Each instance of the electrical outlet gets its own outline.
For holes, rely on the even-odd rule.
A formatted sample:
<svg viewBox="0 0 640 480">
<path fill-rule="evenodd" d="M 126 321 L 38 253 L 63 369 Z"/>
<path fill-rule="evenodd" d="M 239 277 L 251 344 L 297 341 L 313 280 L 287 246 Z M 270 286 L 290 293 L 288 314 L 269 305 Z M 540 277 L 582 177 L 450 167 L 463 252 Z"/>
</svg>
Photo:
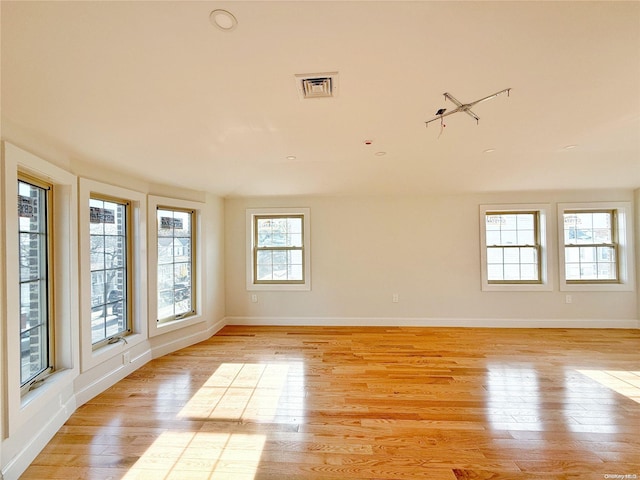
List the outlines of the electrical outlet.
<svg viewBox="0 0 640 480">
<path fill-rule="evenodd" d="M 256 294 L 252 294 L 251 296 L 251 300 L 253 303 L 257 303 L 258 301 L 258 296 Z"/>
<path fill-rule="evenodd" d="M 399 301 L 399 294 L 395 293 L 392 296 L 392 302 L 394 303 L 398 303 Z"/>
<path fill-rule="evenodd" d="M 125 365 L 129 364 L 131 360 L 130 359 L 130 353 L 131 352 L 127 351 L 123 353 L 123 365 Z"/>
<path fill-rule="evenodd" d="M 567 304 L 571 304 L 572 302 L 572 295 L 567 294 L 565 297 L 565 303 Z"/>
</svg>

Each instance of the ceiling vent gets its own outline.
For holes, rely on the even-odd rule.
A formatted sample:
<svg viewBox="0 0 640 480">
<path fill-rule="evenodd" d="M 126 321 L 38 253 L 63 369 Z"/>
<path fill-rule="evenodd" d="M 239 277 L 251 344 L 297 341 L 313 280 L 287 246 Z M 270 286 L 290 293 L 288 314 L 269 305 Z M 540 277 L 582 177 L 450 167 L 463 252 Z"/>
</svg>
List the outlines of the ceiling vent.
<svg viewBox="0 0 640 480">
<path fill-rule="evenodd" d="M 337 96 L 338 88 L 338 72 L 330 72 L 328 73 L 306 74 L 297 74 L 295 75 L 299 97 L 302 99 L 321 98 L 329 98 Z"/>
</svg>

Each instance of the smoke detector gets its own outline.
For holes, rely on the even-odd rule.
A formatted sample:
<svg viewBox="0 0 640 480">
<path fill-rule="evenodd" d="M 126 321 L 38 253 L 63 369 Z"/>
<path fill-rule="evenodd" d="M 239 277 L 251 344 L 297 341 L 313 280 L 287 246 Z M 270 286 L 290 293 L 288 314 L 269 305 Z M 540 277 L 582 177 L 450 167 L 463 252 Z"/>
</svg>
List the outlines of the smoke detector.
<svg viewBox="0 0 640 480">
<path fill-rule="evenodd" d="M 305 74 L 296 74 L 295 76 L 298 94 L 301 99 L 322 98 L 327 98 L 336 97 L 338 92 L 338 72 L 329 72 L 327 73 Z"/>
</svg>

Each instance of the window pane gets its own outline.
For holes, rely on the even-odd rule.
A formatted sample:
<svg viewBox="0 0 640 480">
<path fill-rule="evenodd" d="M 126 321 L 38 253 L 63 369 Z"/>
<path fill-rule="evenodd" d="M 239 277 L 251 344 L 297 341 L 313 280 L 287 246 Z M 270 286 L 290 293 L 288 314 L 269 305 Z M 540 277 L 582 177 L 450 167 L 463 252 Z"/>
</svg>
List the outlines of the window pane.
<svg viewBox="0 0 640 480">
<path fill-rule="evenodd" d="M 303 261 L 302 251 L 300 250 L 294 250 L 288 252 L 289 257 L 288 262 L 289 264 L 296 265 L 302 265 Z"/>
<path fill-rule="evenodd" d="M 288 277 L 287 275 L 288 280 L 302 280 L 303 276 L 302 271 L 302 265 L 300 264 L 298 265 L 289 265 L 288 270 Z"/>
<path fill-rule="evenodd" d="M 598 263 L 598 278 L 602 280 L 612 279 L 616 279 L 615 268 L 615 263 L 608 263 Z"/>
<path fill-rule="evenodd" d="M 286 243 L 288 247 L 289 246 L 302 247 L 302 234 L 288 234 Z"/>
<path fill-rule="evenodd" d="M 521 248 L 520 251 L 520 255 L 521 261 L 522 263 L 533 264 L 537 264 L 537 257 L 536 259 L 537 250 L 534 248 Z"/>
<path fill-rule="evenodd" d="M 520 262 L 519 249 L 517 248 L 508 248 L 504 249 L 504 263 L 507 264 L 519 264 Z"/>
<path fill-rule="evenodd" d="M 516 280 L 520 280 L 520 266 L 518 265 L 504 265 L 504 279 L 507 280 L 515 281 Z"/>
<path fill-rule="evenodd" d="M 48 204 L 48 190 L 20 179 L 18 183 L 18 249 L 19 281 L 20 329 L 20 376 L 21 386 L 26 384 L 51 366 L 49 359 L 49 330 L 50 326 L 49 307 L 49 236 L 47 216 Z"/>
<path fill-rule="evenodd" d="M 257 254 L 257 261 L 258 265 L 266 265 L 271 266 L 273 262 L 272 256 L 273 257 L 272 251 L 258 251 Z"/>
<path fill-rule="evenodd" d="M 300 217 L 292 217 L 272 218 L 256 217 L 256 221 L 255 226 L 257 234 L 257 247 L 302 247 L 302 223 L 303 219 Z"/>
<path fill-rule="evenodd" d="M 491 281 L 495 281 L 504 280 L 503 268 L 502 264 L 498 265 L 489 265 L 487 266 L 488 276 L 488 280 Z"/>
<path fill-rule="evenodd" d="M 25 281 L 43 279 L 46 275 L 45 264 L 43 266 L 41 250 L 43 241 L 46 241 L 46 237 L 39 233 L 19 233 L 20 264 L 20 281 Z"/>
<path fill-rule="evenodd" d="M 565 276 L 567 280 L 578 280 L 581 278 L 580 275 L 580 267 L 578 263 L 566 263 L 565 266 Z"/>
<path fill-rule="evenodd" d="M 174 214 L 174 234 L 176 237 L 191 238 L 191 212 L 177 211 Z"/>
<path fill-rule="evenodd" d="M 48 366 L 47 351 L 47 329 L 46 325 L 41 325 L 21 333 L 21 349 L 20 353 L 21 359 L 21 379 L 23 384 L 39 374 Z"/>
<path fill-rule="evenodd" d="M 493 247 L 495 248 L 488 248 L 487 251 L 487 261 L 489 264 L 498 263 L 503 263 L 503 249 L 501 248 L 497 248 Z"/>
<path fill-rule="evenodd" d="M 500 245 L 501 243 L 500 239 L 501 239 L 500 231 L 498 230 L 495 230 L 491 231 L 487 231 L 486 234 L 486 243 L 488 246 L 495 245 Z"/>
<path fill-rule="evenodd" d="M 503 231 L 506 230 L 516 230 L 517 228 L 517 215 L 513 214 L 503 214 L 502 217 L 501 228 Z"/>
<path fill-rule="evenodd" d="M 501 240 L 500 244 L 503 245 L 516 245 L 518 244 L 517 237 L 517 232 L 514 230 L 503 230 L 501 233 Z"/>
<path fill-rule="evenodd" d="M 597 279 L 597 264 L 593 262 L 581 262 L 580 267 L 580 279 Z"/>
<path fill-rule="evenodd" d="M 123 333 L 128 330 L 128 323 L 127 306 L 128 302 L 127 265 L 128 244 L 127 235 L 127 206 L 125 202 L 106 201 L 98 198 L 90 198 L 90 247 L 91 269 L 91 305 L 92 343 L 96 344 L 109 338 Z"/>
<path fill-rule="evenodd" d="M 521 267 L 521 280 L 538 280 L 537 265 L 533 264 L 523 264 Z"/>
<path fill-rule="evenodd" d="M 158 301 L 157 305 L 158 321 L 166 321 L 175 319 L 178 315 L 183 315 L 193 311 L 193 284 L 192 271 L 193 257 L 192 246 L 193 212 L 183 210 L 159 208 L 157 212 L 158 244 Z"/>
<path fill-rule="evenodd" d="M 260 281 L 269 281 L 273 280 L 273 278 L 272 265 L 258 265 L 257 268 L 257 279 Z"/>
<path fill-rule="evenodd" d="M 287 267 L 286 263 L 284 264 L 274 264 L 272 269 L 273 275 L 273 280 L 280 281 L 288 280 L 287 279 Z"/>
<path fill-rule="evenodd" d="M 532 228 L 532 230 L 518 230 L 517 243 L 520 245 L 535 245 L 535 232 Z"/>
<path fill-rule="evenodd" d="M 173 238 L 169 237 L 168 238 L 162 237 L 158 237 L 158 265 L 173 264 Z"/>
<path fill-rule="evenodd" d="M 289 233 L 295 233 L 302 234 L 302 218 L 297 217 L 299 218 L 288 218 L 287 221 L 287 228 Z"/>
<path fill-rule="evenodd" d="M 535 227 L 534 222 L 534 214 L 519 214 L 516 216 L 517 228 L 518 231 L 529 230 L 533 231 Z"/>
</svg>

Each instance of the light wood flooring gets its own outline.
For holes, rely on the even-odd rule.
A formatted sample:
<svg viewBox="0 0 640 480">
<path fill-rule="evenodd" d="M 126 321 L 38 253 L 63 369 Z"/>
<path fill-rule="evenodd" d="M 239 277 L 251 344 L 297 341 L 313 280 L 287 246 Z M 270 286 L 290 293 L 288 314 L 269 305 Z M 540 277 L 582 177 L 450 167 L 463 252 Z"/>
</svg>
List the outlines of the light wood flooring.
<svg viewBox="0 0 640 480">
<path fill-rule="evenodd" d="M 561 479 L 640 480 L 640 330 L 615 330 L 427 328 L 247 327 L 228 326 L 206 341 L 148 363 L 77 410 L 23 475 L 22 479 L 180 480 L 221 479 L 422 479 L 445 480 L 480 479 L 536 480 Z"/>
</svg>

